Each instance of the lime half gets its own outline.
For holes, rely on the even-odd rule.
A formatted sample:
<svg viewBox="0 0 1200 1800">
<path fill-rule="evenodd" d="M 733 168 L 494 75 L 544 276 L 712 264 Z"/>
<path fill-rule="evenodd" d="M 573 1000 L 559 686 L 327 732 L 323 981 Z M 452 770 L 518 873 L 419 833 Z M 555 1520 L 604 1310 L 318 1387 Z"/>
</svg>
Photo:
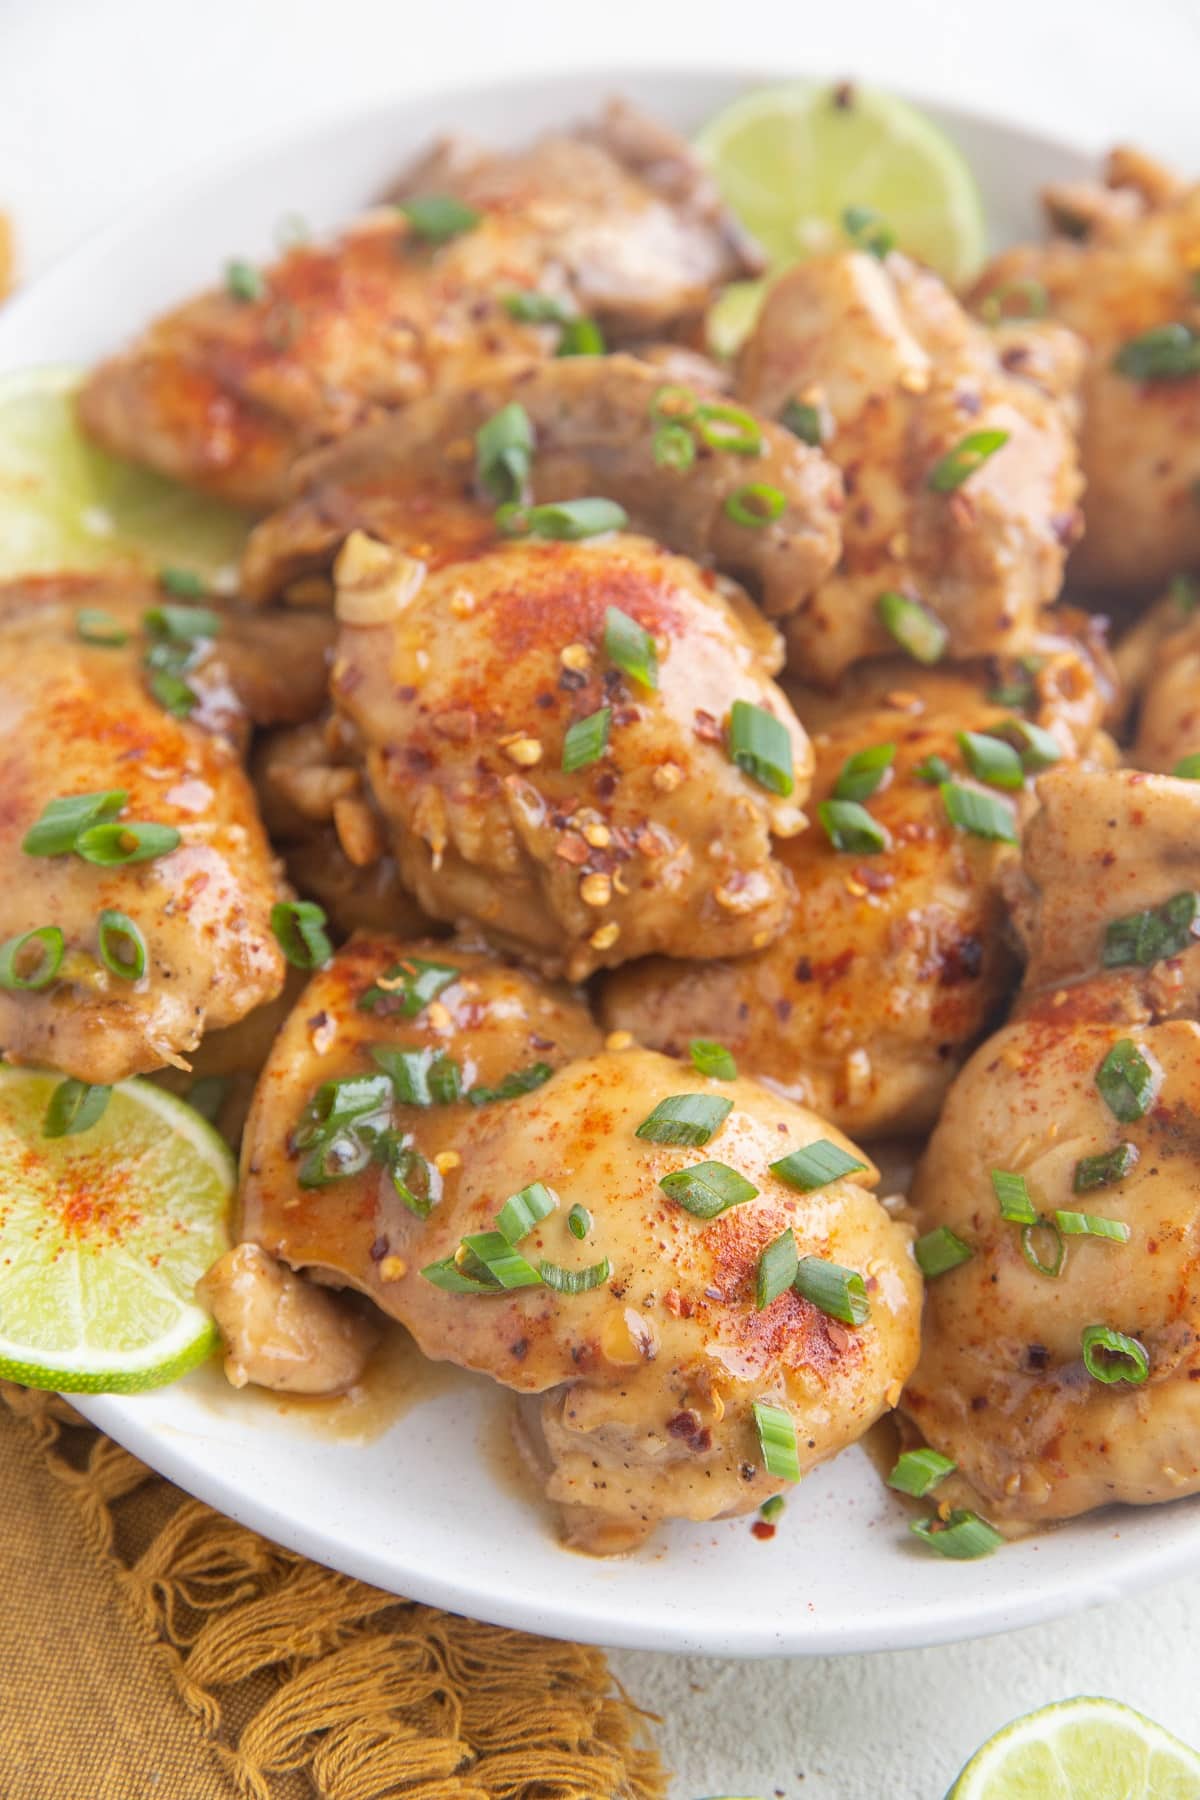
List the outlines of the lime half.
<svg viewBox="0 0 1200 1800">
<path fill-rule="evenodd" d="M 1002 1729 L 974 1756 L 954 1785 L 947 1800 L 1200 1800 L 1200 1756 L 1156 1724 L 1124 1705 L 1104 1698 L 1077 1698 L 1042 1708 Z"/>
<path fill-rule="evenodd" d="M 725 109 L 699 132 L 696 143 L 736 218 L 761 242 L 775 272 L 807 256 L 847 243 L 842 221 L 847 208 L 862 208 L 879 215 L 895 235 L 896 244 L 958 287 L 981 266 L 987 244 L 982 199 L 969 167 L 954 143 L 924 115 L 898 98 L 846 83 L 833 87 L 801 83 L 752 91 Z M 710 340 L 717 351 L 728 355 L 753 324 L 757 284 L 737 284 L 719 300 L 710 317 Z"/>
<path fill-rule="evenodd" d="M 78 1135 L 46 1139 L 41 1130 L 47 1107 L 61 1076 L 37 1070 L 0 1066 L 0 1375 L 27 1386 L 63 1391 L 130 1392 L 168 1382 L 209 1355 L 218 1340 L 213 1322 L 194 1297 L 194 1283 L 229 1244 L 227 1221 L 236 1175 L 230 1150 L 200 1115 L 173 1095 L 142 1079 L 115 1086 L 100 1120 Z"/>
<path fill-rule="evenodd" d="M 82 375 L 72 368 L 43 368 L 0 377 L 0 578 L 132 562 L 152 570 L 165 566 L 185 567 L 212 581 L 235 568 L 250 525 L 246 514 L 108 454 L 86 439 L 76 423 L 74 400 Z"/>
</svg>

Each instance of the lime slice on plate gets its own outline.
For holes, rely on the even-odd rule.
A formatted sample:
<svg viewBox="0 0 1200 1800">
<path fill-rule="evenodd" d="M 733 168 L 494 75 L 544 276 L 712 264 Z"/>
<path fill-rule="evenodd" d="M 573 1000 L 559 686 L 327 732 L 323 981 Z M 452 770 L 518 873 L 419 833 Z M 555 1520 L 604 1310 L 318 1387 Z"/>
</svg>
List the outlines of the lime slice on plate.
<svg viewBox="0 0 1200 1800">
<path fill-rule="evenodd" d="M 170 1381 L 209 1355 L 217 1341 L 215 1326 L 193 1295 L 194 1283 L 229 1245 L 227 1222 L 236 1169 L 228 1147 L 198 1113 L 166 1091 L 136 1078 L 116 1086 L 99 1121 L 76 1135 L 46 1139 L 41 1126 L 59 1074 L 0 1065 L 0 1376 L 28 1386 L 62 1391 L 133 1392 Z"/>
<path fill-rule="evenodd" d="M 947 1800 L 1200 1800 L 1200 1757 L 1156 1724 L 1124 1705 L 1104 1698 L 1076 1698 L 1042 1708 L 1000 1730 L 972 1759 L 956 1781 Z"/>
<path fill-rule="evenodd" d="M 831 87 L 801 83 L 752 91 L 725 109 L 701 130 L 695 142 L 735 216 L 759 240 L 776 271 L 810 254 L 844 245 L 843 216 L 848 207 L 864 207 L 880 215 L 894 233 L 898 247 L 928 265 L 957 287 L 980 267 L 987 243 L 982 198 L 966 161 L 951 140 L 919 111 L 893 96 L 847 84 Z M 753 325 L 755 284 L 734 284 L 709 315 L 713 347 L 726 354 Z"/>
<path fill-rule="evenodd" d="M 85 438 L 76 423 L 74 398 L 82 373 L 72 368 L 44 368 L 0 376 L 0 578 L 133 562 L 153 570 L 165 566 L 185 566 L 211 581 L 237 564 L 251 521 L 240 510 L 196 494 L 156 474 L 108 454 Z"/>
</svg>

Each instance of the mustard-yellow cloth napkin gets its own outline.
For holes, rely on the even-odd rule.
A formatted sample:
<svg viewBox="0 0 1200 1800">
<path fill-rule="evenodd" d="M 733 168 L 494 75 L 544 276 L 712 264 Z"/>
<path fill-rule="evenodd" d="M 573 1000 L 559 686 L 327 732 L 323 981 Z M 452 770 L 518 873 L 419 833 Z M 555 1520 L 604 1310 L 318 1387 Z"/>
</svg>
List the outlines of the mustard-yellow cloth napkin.
<svg viewBox="0 0 1200 1800">
<path fill-rule="evenodd" d="M 665 1778 L 657 1755 L 644 1739 L 645 1717 L 613 1682 L 602 1652 L 483 1625 L 391 1596 L 290 1554 L 188 1497 L 89 1426 L 59 1398 L 0 1383 L 0 1572 L 0 1793 L 4 1800 L 417 1800 L 663 1800 Z"/>
</svg>

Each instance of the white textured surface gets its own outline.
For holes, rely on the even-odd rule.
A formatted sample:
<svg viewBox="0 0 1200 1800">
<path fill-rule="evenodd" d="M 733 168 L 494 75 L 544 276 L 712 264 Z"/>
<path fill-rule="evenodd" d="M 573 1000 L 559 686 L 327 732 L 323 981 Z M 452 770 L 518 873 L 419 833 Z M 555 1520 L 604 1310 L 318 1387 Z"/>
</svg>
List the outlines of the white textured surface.
<svg viewBox="0 0 1200 1800">
<path fill-rule="evenodd" d="M 1000 9 L 969 0 L 850 0 L 820 11 L 802 0 L 760 0 L 755 9 L 607 0 L 602 8 L 487 4 L 472 0 L 420 10 L 397 0 L 208 0 L 0 0 L 0 202 L 16 214 L 24 272 L 32 274 L 139 191 L 202 155 L 318 109 L 504 74 L 616 62 L 729 66 L 759 61 L 767 73 L 851 73 L 1006 115 L 1094 145 L 1129 136 L 1200 168 L 1194 76 L 1200 64 L 1200 7 L 1193 1 L 1010 0 Z M 1200 1609 L 1199 1580 L 1069 1621 L 959 1648 L 819 1662 L 735 1664 L 624 1653 L 614 1660 L 635 1695 L 664 1715 L 663 1746 L 679 1777 L 673 1800 L 729 1791 L 799 1800 L 936 1800 L 965 1756 L 987 1732 L 1023 1709 L 1075 1692 L 1111 1692 L 1200 1741 L 1194 1618 Z"/>
</svg>

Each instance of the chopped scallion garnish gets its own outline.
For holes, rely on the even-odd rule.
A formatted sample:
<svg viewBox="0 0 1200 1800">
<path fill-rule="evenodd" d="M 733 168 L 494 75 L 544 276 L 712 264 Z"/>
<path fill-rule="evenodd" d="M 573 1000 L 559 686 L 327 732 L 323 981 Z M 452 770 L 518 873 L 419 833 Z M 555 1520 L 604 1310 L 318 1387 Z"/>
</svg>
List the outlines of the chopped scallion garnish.
<svg viewBox="0 0 1200 1800">
<path fill-rule="evenodd" d="M 1190 327 L 1177 322 L 1171 322 L 1151 329 L 1125 343 L 1113 357 L 1113 366 L 1120 373 L 1133 380 L 1144 382 L 1173 381 L 1187 379 L 1200 373 L 1200 336 Z"/>
<path fill-rule="evenodd" d="M 1065 1262 L 1066 1249 L 1060 1229 L 1054 1221 L 1039 1217 L 1035 1222 L 1024 1224 L 1021 1233 L 1021 1248 L 1024 1259 L 1034 1271 L 1049 1278 L 1058 1278 Z"/>
<path fill-rule="evenodd" d="M 392 966 L 360 995 L 357 1005 L 360 1010 L 371 1011 L 381 1016 L 396 1014 L 408 1019 L 418 1016 L 430 1002 L 461 977 L 462 971 L 456 966 L 416 957 L 412 957 Z"/>
<path fill-rule="evenodd" d="M 94 865 L 108 867 L 125 866 L 166 856 L 181 843 L 181 834 L 177 829 L 153 823 L 129 821 L 92 824 L 79 834 L 73 846 L 77 855 Z"/>
<path fill-rule="evenodd" d="M 235 259 L 227 263 L 225 271 L 225 283 L 227 291 L 233 299 L 246 303 L 255 302 L 262 298 L 265 286 L 261 272 L 252 264 L 245 260 Z"/>
<path fill-rule="evenodd" d="M 917 1239 L 913 1247 L 915 1259 L 926 1279 L 933 1279 L 954 1269 L 972 1258 L 974 1251 L 947 1226 L 938 1226 Z"/>
<path fill-rule="evenodd" d="M 0 988 L 11 991 L 39 991 L 48 987 L 56 978 L 65 954 L 65 937 L 60 927 L 44 926 L 9 938 L 0 944 Z"/>
<path fill-rule="evenodd" d="M 468 1090 L 466 1098 L 471 1105 L 478 1106 L 514 1099 L 533 1091 L 544 1084 L 551 1076 L 553 1069 L 550 1064 L 540 1061 L 507 1074 L 497 1085 L 477 1085 Z"/>
<path fill-rule="evenodd" d="M 143 615 L 143 627 L 149 634 L 188 644 L 218 635 L 221 625 L 221 616 L 211 608 L 187 604 L 164 603 L 147 610 Z"/>
<path fill-rule="evenodd" d="M 687 427 L 681 424 L 665 424 L 656 428 L 651 442 L 656 465 L 684 474 L 694 464 L 696 453 L 695 439 Z"/>
<path fill-rule="evenodd" d="M 648 690 L 657 690 L 659 677 L 656 645 L 653 636 L 629 615 L 618 608 L 610 606 L 605 610 L 604 651 L 610 662 L 620 669 L 631 679 Z"/>
<path fill-rule="evenodd" d="M 1055 1221 L 1060 1232 L 1065 1236 L 1087 1236 L 1117 1242 L 1127 1242 L 1131 1234 L 1129 1225 L 1121 1221 L 1081 1212 L 1058 1209 L 1055 1214 Z"/>
<path fill-rule="evenodd" d="M 1063 750 L 1051 732 L 1031 722 L 1012 717 L 1001 726 L 992 729 L 988 735 L 1013 744 L 1018 751 L 1024 771 L 1032 773 L 1052 766 L 1062 759 Z"/>
<path fill-rule="evenodd" d="M 669 1197 L 695 1217 L 706 1220 L 714 1218 L 730 1208 L 753 1199 L 759 1191 L 754 1184 L 729 1166 L 715 1161 L 706 1161 L 663 1177 L 658 1185 Z"/>
<path fill-rule="evenodd" d="M 969 433 L 936 463 L 928 476 L 927 485 L 933 492 L 948 493 L 957 490 L 987 461 L 1009 441 L 1010 433 L 1002 429 L 987 429 Z"/>
<path fill-rule="evenodd" d="M 981 315 L 988 323 L 995 324 L 1008 320 L 1044 318 L 1049 310 L 1049 295 L 1044 283 L 1032 278 L 1021 278 L 998 284 L 987 296 L 980 308 Z"/>
<path fill-rule="evenodd" d="M 519 1254 L 499 1229 L 464 1235 L 461 1248 L 470 1254 L 463 1259 L 466 1273 L 474 1273 L 471 1257 L 476 1260 L 499 1287 L 507 1291 L 542 1285 L 542 1278 L 538 1270 Z"/>
<path fill-rule="evenodd" d="M 876 603 L 877 616 L 884 628 L 907 654 L 924 665 L 931 666 L 939 661 L 945 652 L 949 639 L 947 628 L 928 608 L 918 601 L 895 590 L 887 590 L 879 596 Z"/>
<path fill-rule="evenodd" d="M 737 1066 L 734 1058 L 728 1049 L 717 1041 L 693 1038 L 689 1044 L 689 1054 L 694 1067 L 701 1073 L 711 1078 L 722 1080 L 734 1080 L 737 1075 Z"/>
<path fill-rule="evenodd" d="M 707 1144 L 720 1128 L 734 1107 L 732 1101 L 714 1095 L 691 1093 L 670 1096 L 659 1102 L 636 1129 L 636 1136 L 642 1140 L 661 1144 L 699 1147 Z"/>
<path fill-rule="evenodd" d="M 866 1164 L 830 1140 L 819 1139 L 771 1163 L 769 1168 L 778 1178 L 799 1191 L 807 1193 L 820 1189 L 850 1174 L 865 1170 Z"/>
<path fill-rule="evenodd" d="M 203 580 L 195 571 L 175 566 L 165 566 L 158 571 L 158 584 L 164 591 L 184 600 L 195 600 L 202 599 L 207 591 Z"/>
<path fill-rule="evenodd" d="M 1131 1172 L 1139 1160 L 1139 1152 L 1136 1145 L 1124 1140 L 1112 1150 L 1081 1159 L 1076 1163 L 1073 1180 L 1073 1192 L 1085 1193 L 1117 1184 Z"/>
<path fill-rule="evenodd" d="M 416 196 L 398 204 L 398 210 L 407 221 L 414 236 L 435 245 L 446 242 L 472 229 L 479 224 L 482 215 L 453 196 L 437 195 Z"/>
<path fill-rule="evenodd" d="M 789 1226 L 762 1250 L 758 1261 L 756 1279 L 756 1309 L 762 1311 L 793 1286 L 799 1264 L 798 1251 L 793 1231 Z"/>
<path fill-rule="evenodd" d="M 471 1275 L 459 1267 L 454 1258 L 450 1257 L 424 1267 L 420 1271 L 422 1278 L 444 1291 L 452 1293 L 495 1296 L 504 1291 L 496 1281 Z"/>
<path fill-rule="evenodd" d="M 47 1139 L 82 1134 L 96 1124 L 106 1110 L 112 1090 L 110 1085 L 91 1085 L 70 1077 L 63 1081 L 53 1090 L 43 1122 L 42 1133 Z"/>
<path fill-rule="evenodd" d="M 76 615 L 75 621 L 77 634 L 82 641 L 93 645 L 105 647 L 121 647 L 128 642 L 129 633 L 113 615 L 101 609 L 93 608 L 82 608 Z"/>
<path fill-rule="evenodd" d="M 775 1523 L 785 1510 L 786 1503 L 782 1495 L 774 1495 L 765 1500 L 759 1510 L 760 1517 L 767 1523 Z"/>
<path fill-rule="evenodd" d="M 1171 773 L 1175 778 L 1191 780 L 1200 780 L 1200 752 L 1194 752 L 1183 757 L 1172 768 Z"/>
<path fill-rule="evenodd" d="M 891 848 L 891 838 L 885 827 L 864 807 L 854 801 L 831 799 L 820 803 L 817 808 L 818 818 L 833 848 L 840 852 L 862 855 L 882 853 Z"/>
<path fill-rule="evenodd" d="M 579 1241 L 585 1239 L 591 1230 L 593 1222 L 591 1213 L 583 1206 L 578 1203 L 572 1206 L 567 1216 L 567 1226 L 571 1235 Z"/>
<path fill-rule="evenodd" d="M 564 324 L 574 316 L 562 302 L 553 296 L 541 293 L 535 290 L 519 290 L 501 296 L 501 304 L 509 316 L 518 322 Z"/>
<path fill-rule="evenodd" d="M 762 787 L 783 798 L 794 792 L 794 763 L 791 738 L 783 722 L 756 704 L 736 699 L 731 706 L 727 741 L 729 758 Z"/>
<path fill-rule="evenodd" d="M 1117 1041 L 1106 1055 L 1095 1074 L 1095 1084 L 1108 1108 L 1120 1122 L 1129 1123 L 1143 1117 L 1153 1103 L 1163 1079 L 1162 1071 L 1132 1039 L 1124 1038 Z"/>
<path fill-rule="evenodd" d="M 333 953 L 332 943 L 325 929 L 327 918 L 323 908 L 313 901 L 277 902 L 272 906 L 270 916 L 271 929 L 287 961 L 294 966 L 306 970 L 319 968 L 329 961 Z"/>
<path fill-rule="evenodd" d="M 763 483 L 744 484 L 728 496 L 724 505 L 725 514 L 736 524 L 753 529 L 760 529 L 777 521 L 784 513 L 787 503 L 785 494 L 779 488 Z"/>
<path fill-rule="evenodd" d="M 955 1461 L 928 1447 L 902 1452 L 887 1478 L 887 1486 L 914 1498 L 924 1498 L 958 1467 Z"/>
<path fill-rule="evenodd" d="M 876 210 L 860 205 L 850 205 L 843 210 L 842 222 L 845 232 L 857 248 L 882 259 L 896 247 L 896 233 Z"/>
<path fill-rule="evenodd" d="M 479 485 L 500 502 L 521 502 L 527 490 L 535 447 L 534 429 L 526 409 L 517 402 L 510 402 L 493 415 L 480 427 L 475 436 L 476 476 Z"/>
<path fill-rule="evenodd" d="M 808 1256 L 800 1259 L 793 1285 L 796 1291 L 825 1314 L 848 1325 L 860 1326 L 870 1317 L 870 1306 L 863 1277 L 860 1273 L 824 1259 Z"/>
<path fill-rule="evenodd" d="M 788 401 L 780 416 L 780 423 L 800 440 L 813 447 L 819 447 L 823 438 L 821 414 L 817 406 L 793 399 Z"/>
<path fill-rule="evenodd" d="M 1004 1542 L 1003 1535 L 979 1515 L 969 1509 L 953 1509 L 944 1521 L 939 1517 L 911 1522 L 910 1530 L 932 1549 L 945 1557 L 956 1560 L 973 1560 L 992 1553 Z"/>
<path fill-rule="evenodd" d="M 1149 1355 L 1144 1345 L 1137 1339 L 1103 1324 L 1097 1324 L 1085 1328 L 1080 1335 L 1084 1365 L 1094 1379 L 1106 1385 L 1122 1383 L 1140 1387 L 1148 1379 L 1150 1367 Z"/>
<path fill-rule="evenodd" d="M 23 853 L 33 856 L 54 856 L 68 853 L 74 849 L 81 831 L 98 822 L 114 818 L 128 801 L 126 790 L 108 790 L 54 799 L 45 806 L 40 817 L 21 840 Z"/>
<path fill-rule="evenodd" d="M 1019 790 L 1024 786 L 1025 774 L 1020 755 L 1010 744 L 997 737 L 969 731 L 962 731 L 957 734 L 957 740 L 971 774 L 978 780 L 988 785 L 1006 789 Z"/>
<path fill-rule="evenodd" d="M 752 413 L 743 408 L 724 403 L 707 402 L 697 405 L 691 420 L 692 429 L 708 447 L 714 450 L 749 456 L 761 454 L 764 441 L 761 425 Z"/>
<path fill-rule="evenodd" d="M 123 980 L 139 980 L 145 971 L 146 957 L 146 945 L 139 926 L 123 912 L 113 909 L 105 909 L 100 912 L 98 923 L 98 947 L 101 960 L 112 974 Z"/>
<path fill-rule="evenodd" d="M 511 1245 L 517 1245 L 538 1223 L 552 1214 L 558 1207 L 558 1196 L 542 1182 L 534 1182 L 508 1198 L 496 1218 L 496 1228 Z"/>
<path fill-rule="evenodd" d="M 1014 817 L 1010 806 L 997 796 L 981 792 L 954 781 L 940 783 L 940 790 L 947 816 L 956 828 L 992 841 L 1018 842 Z"/>
<path fill-rule="evenodd" d="M 912 771 L 914 778 L 929 785 L 940 785 L 951 780 L 953 772 L 949 764 L 940 755 L 932 754 L 914 767 Z"/>
<path fill-rule="evenodd" d="M 605 354 L 607 346 L 602 330 L 593 319 L 582 317 L 574 317 L 565 321 L 556 351 L 557 357 L 588 356 L 599 356 Z"/>
<path fill-rule="evenodd" d="M 763 1464 L 768 1474 L 777 1479 L 795 1483 L 801 1479 L 796 1428 L 791 1415 L 783 1408 L 763 1402 L 754 1402 L 752 1410 L 758 1434 Z"/>
<path fill-rule="evenodd" d="M 991 1181 L 999 1207 L 1001 1218 L 1010 1223 L 1033 1224 L 1038 1220 L 1038 1214 L 1030 1196 L 1025 1178 L 1022 1174 L 992 1169 Z"/>
<path fill-rule="evenodd" d="M 575 1295 L 597 1288 L 609 1280 L 611 1272 L 609 1260 L 605 1257 L 595 1264 L 579 1269 L 568 1269 L 545 1260 L 539 1262 L 539 1271 L 543 1284 L 561 1294 Z"/>
<path fill-rule="evenodd" d="M 1185 890 L 1158 906 L 1111 921 L 1106 928 L 1102 957 L 1104 967 L 1145 966 L 1180 954 L 1200 937 L 1200 894 Z"/>
<path fill-rule="evenodd" d="M 894 761 L 896 749 L 895 743 L 889 741 L 865 749 L 849 757 L 842 766 L 832 791 L 834 799 L 840 801 L 863 802 L 876 792 L 884 781 Z"/>
<path fill-rule="evenodd" d="M 371 1057 L 391 1079 L 396 1099 L 402 1104 L 424 1107 L 455 1103 L 462 1098 L 460 1066 L 454 1060 L 433 1048 L 403 1049 L 388 1045 L 371 1046 Z"/>
<path fill-rule="evenodd" d="M 575 500 L 529 506 L 514 502 L 501 506 L 496 513 L 496 525 L 506 536 L 517 538 L 530 536 L 557 541 L 581 541 L 609 532 L 623 530 L 628 523 L 628 515 L 619 504 L 602 497 L 586 497 Z"/>
<path fill-rule="evenodd" d="M 563 772 L 572 773 L 589 766 L 599 760 L 604 754 L 608 744 L 612 710 L 609 706 L 605 706 L 590 715 L 573 723 L 564 736 L 561 764 Z"/>
</svg>

